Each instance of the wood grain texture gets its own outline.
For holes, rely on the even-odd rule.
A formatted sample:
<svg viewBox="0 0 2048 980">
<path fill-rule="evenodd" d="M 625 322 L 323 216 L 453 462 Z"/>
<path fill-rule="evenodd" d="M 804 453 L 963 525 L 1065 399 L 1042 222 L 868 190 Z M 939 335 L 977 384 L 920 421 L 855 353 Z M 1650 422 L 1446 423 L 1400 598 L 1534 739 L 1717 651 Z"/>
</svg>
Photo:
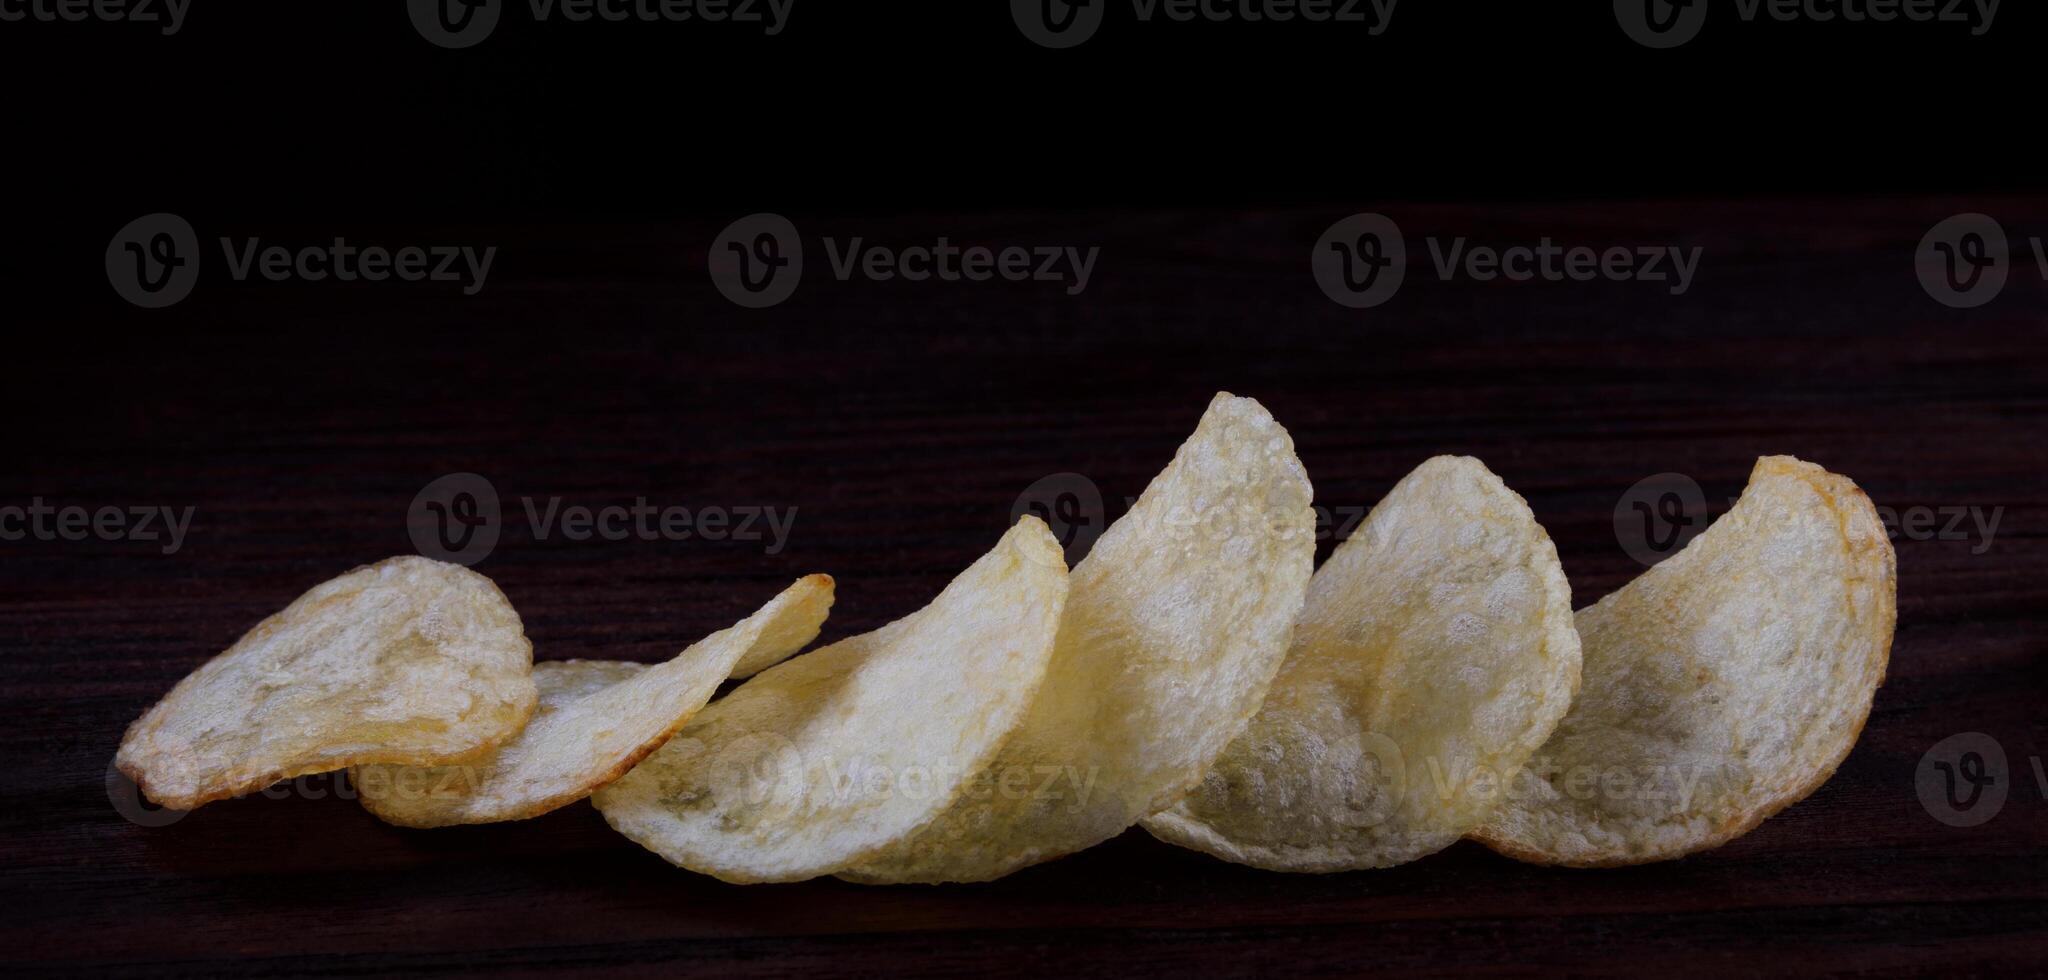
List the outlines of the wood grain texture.
<svg viewBox="0 0 2048 980">
<path fill-rule="evenodd" d="M 1305 261 L 1323 227 L 1362 206 L 1283 212 L 793 216 L 808 239 L 1101 246 L 1090 288 L 1071 298 L 1054 285 L 834 281 L 821 253 L 792 301 L 762 312 L 727 304 L 701 272 L 716 225 L 351 229 L 351 239 L 497 243 L 498 267 L 475 298 L 443 285 L 237 284 L 216 276 L 176 308 L 142 312 L 103 294 L 29 312 L 23 377 L 0 394 L 13 424 L 0 504 L 194 507 L 183 549 L 127 540 L 0 542 L 0 747 L 1 960 L 22 971 L 225 975 L 262 973 L 1031 974 L 2036 972 L 2048 961 L 2048 807 L 2032 767 L 2048 750 L 2048 290 L 2024 262 L 1996 302 L 1953 312 L 1920 292 L 1911 251 L 1933 221 L 1966 209 L 1995 213 L 2014 236 L 2048 235 L 2048 201 L 2001 200 L 1391 207 L 1405 232 L 1490 243 L 1699 244 L 1706 253 L 1686 296 L 1638 283 L 1409 282 L 1387 306 L 1354 312 L 1321 296 Z M 1641 570 L 1617 544 L 1613 507 L 1630 484 L 1658 471 L 1691 474 L 1723 511 L 1759 454 L 1793 453 L 1854 477 L 1881 506 L 2004 508 L 1992 539 L 1898 540 L 1900 622 L 1889 674 L 1860 745 L 1821 791 L 1725 849 L 1667 864 L 1597 873 L 1528 868 L 1469 844 L 1391 871 L 1321 876 L 1260 873 L 1159 844 L 1141 832 L 986 886 L 867 888 L 831 881 L 740 889 L 679 871 L 613 834 L 586 804 L 518 824 L 413 832 L 380 824 L 320 777 L 287 794 L 217 803 L 163 828 L 136 826 L 111 806 L 103 778 L 124 726 L 187 672 L 316 581 L 410 548 L 404 511 L 423 484 L 450 471 L 486 474 L 506 502 L 503 540 L 484 564 L 521 612 L 539 658 L 663 659 L 814 570 L 840 581 L 828 641 L 912 612 L 1001 533 L 1020 490 L 1048 473 L 1085 473 L 1115 503 L 1142 490 L 1219 388 L 1259 397 L 1292 432 L 1323 505 L 1363 508 L 1430 454 L 1474 453 L 1525 496 L 1555 540 L 1581 607 Z M 762 542 L 539 540 L 516 501 L 554 496 L 568 504 L 798 507 L 788 547 L 771 554 Z M 2004 811 L 1972 829 L 1941 824 L 1917 800 L 1914 769 L 1937 740 L 1971 730 L 1997 739 L 2011 763 Z"/>
</svg>

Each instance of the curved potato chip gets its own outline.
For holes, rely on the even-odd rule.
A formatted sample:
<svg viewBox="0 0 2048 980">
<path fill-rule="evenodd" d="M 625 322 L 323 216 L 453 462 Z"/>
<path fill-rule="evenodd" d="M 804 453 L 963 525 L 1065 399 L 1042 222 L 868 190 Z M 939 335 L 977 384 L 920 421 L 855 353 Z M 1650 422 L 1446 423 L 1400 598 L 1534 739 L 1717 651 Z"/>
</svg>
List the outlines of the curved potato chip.
<svg viewBox="0 0 2048 980">
<path fill-rule="evenodd" d="M 799 880 L 825 874 L 910 833 L 942 810 L 1016 726 L 1043 680 L 1067 591 L 1067 576 L 1058 545 L 1042 521 L 1027 516 L 923 609 L 871 633 L 841 641 L 769 669 L 703 711 L 672 740 L 592 799 L 615 829 L 679 866 L 735 882 Z"/>
<path fill-rule="evenodd" d="M 1790 457 L 1762 457 L 1737 505 L 1684 548 L 1576 616 L 1585 654 L 1584 690 L 1524 775 L 1510 784 L 1503 808 L 1474 836 L 1504 854 L 1535 863 L 1592 866 L 1626 865 L 1672 858 L 1722 845 L 1819 787 L 1853 748 L 1885 672 L 1896 618 L 1894 553 L 1870 500 L 1848 479 Z"/>
<path fill-rule="evenodd" d="M 1021 732 L 941 820 L 842 872 L 850 880 L 879 883 L 986 880 L 1108 840 L 1188 792 L 1257 709 L 1284 656 L 1313 566 L 1314 528 L 1310 483 L 1285 430 L 1256 401 L 1223 393 L 1213 400 L 1195 432 L 1122 519 L 1107 529 L 1072 575 L 1073 584 L 1051 670 Z"/>
<path fill-rule="evenodd" d="M 813 627 L 807 636 L 794 643 L 766 638 L 744 654 L 728 673 L 728 679 L 737 680 L 748 678 L 778 664 L 794 655 L 816 638 L 819 629 Z M 828 595 L 827 606 L 831 602 Z"/>
<path fill-rule="evenodd" d="M 1288 656 L 1259 712 L 1189 797 L 1143 824 L 1161 839 L 1228 860 L 1274 870 L 1325 872 L 1396 865 L 1443 849 L 1482 823 L 1499 804 L 1498 788 L 1540 748 L 1570 704 L 1580 677 L 1580 651 L 1566 582 L 1553 545 L 1524 500 L 1475 458 L 1442 456 L 1425 462 L 1396 485 L 1313 577 Z"/>
<path fill-rule="evenodd" d="M 515 610 L 491 580 L 462 566 L 407 555 L 362 567 L 313 588 L 181 681 L 168 695 L 128 728 L 115 764 L 161 806 L 189 809 L 294 777 L 369 763 L 431 764 L 471 757 L 517 734 L 535 708 L 536 690 L 531 675 L 531 648 Z"/>
<path fill-rule="evenodd" d="M 814 574 L 796 582 L 748 618 L 689 647 L 670 661 L 655 666 L 609 661 L 542 662 L 533 668 L 540 699 L 538 711 L 520 734 L 480 759 L 455 765 L 430 767 L 370 766 L 357 768 L 354 779 L 363 805 L 382 820 L 402 826 L 429 827 L 528 819 L 581 799 L 615 779 L 665 742 L 710 699 L 736 663 L 748 657 L 783 659 L 815 639 L 834 599 L 832 578 Z"/>
</svg>

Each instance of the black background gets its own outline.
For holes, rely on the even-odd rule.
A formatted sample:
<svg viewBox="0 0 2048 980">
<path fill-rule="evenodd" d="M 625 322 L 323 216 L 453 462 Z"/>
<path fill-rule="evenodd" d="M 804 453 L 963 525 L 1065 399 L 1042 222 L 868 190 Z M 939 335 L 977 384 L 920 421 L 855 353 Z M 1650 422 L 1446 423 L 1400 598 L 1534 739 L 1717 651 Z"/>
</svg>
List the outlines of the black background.
<svg viewBox="0 0 2048 980">
<path fill-rule="evenodd" d="M 1140 22 L 1116 3 L 1091 41 L 1061 52 L 1029 43 L 1000 3 L 842 4 L 800 0 L 780 36 L 739 24 L 535 23 L 526 3 L 508 4 L 496 31 L 476 47 L 451 52 L 423 42 L 397 3 L 267 5 L 195 2 L 179 35 L 164 39 L 146 24 L 16 23 L 0 36 L 15 145 L 9 161 L 40 203 L 126 214 L 149 206 L 250 216 L 372 214 L 390 218 L 553 214 L 641 217 L 828 207 L 1276 205 L 1362 199 L 1498 199 L 2013 190 L 2039 186 L 2027 113 L 2041 11 L 2008 1 L 1984 37 L 1956 24 L 1740 21 L 1732 3 L 1715 4 L 1701 36 L 1674 51 L 1647 50 L 1623 35 L 1608 4 L 1475 4 L 1406 0 L 1379 37 L 1362 24 Z"/>
<path fill-rule="evenodd" d="M 1558 201 L 1693 197 L 1823 197 L 2036 190 L 2042 179 L 2030 109 L 2042 12 L 2006 2 L 1983 37 L 1961 24 L 1741 21 L 1732 0 L 1713 4 L 1701 35 L 1675 50 L 1649 50 L 1624 35 L 1610 6 L 1406 2 L 1377 37 L 1366 23 L 1139 22 L 1128 3 L 1110 3 L 1100 31 L 1078 47 L 1054 52 L 1026 40 L 1002 3 L 846 4 L 806 0 L 779 35 L 739 24 L 536 21 L 528 3 L 508 3 L 493 34 L 475 47 L 449 51 L 422 40 L 399 3 L 193 3 L 177 36 L 145 23 L 19 21 L 0 31 L 0 80 L 9 92 L 10 237 L 5 276 L 27 287 L 69 277 L 130 216 L 166 210 L 218 230 L 407 223 L 654 219 L 755 213 L 1318 205 L 1342 201 Z"/>
<path fill-rule="evenodd" d="M 1136 23 L 1124 5 L 1080 48 L 1053 52 L 1026 41 L 1000 3 L 864 4 L 800 0 L 781 37 L 740 25 L 539 24 L 518 4 L 477 48 L 444 51 L 417 36 L 398 3 L 195 3 L 179 36 L 132 24 L 0 23 L 5 119 L 8 456 L 0 502 L 194 506 L 190 543 L 174 556 L 139 541 L 0 543 L 0 725 L 5 958 L 58 973 L 491 972 L 1329 974 L 1543 970 L 1599 973 L 2038 972 L 2048 946 L 2043 804 L 2029 764 L 2045 751 L 2048 296 L 2021 253 L 2005 293 L 1976 311 L 1936 305 L 1912 277 L 1914 244 L 1949 214 L 1991 212 L 2019 240 L 2048 234 L 2038 134 L 2041 10 L 2009 0 L 1984 38 L 1955 25 L 1743 23 L 1721 2 L 1693 43 L 1652 52 L 1622 34 L 1608 4 L 1402 3 L 1382 37 L 1360 25 Z M 1475 453 L 1524 495 L 1556 541 L 1580 607 L 1638 574 L 1611 522 L 1617 497 L 1650 473 L 1688 473 L 1718 512 L 1760 453 L 1793 452 L 1852 476 L 1885 508 L 2005 508 L 1995 540 L 1900 539 L 1900 625 L 1890 673 L 1858 750 L 1816 795 L 1721 851 L 1647 868 L 1572 874 L 1517 865 L 1469 843 L 1393 871 L 1315 877 L 1259 873 L 1158 844 L 1141 833 L 987 886 L 874 890 L 828 881 L 740 890 L 676 870 L 616 836 L 584 805 L 518 824 L 430 833 L 399 831 L 334 798 L 223 801 L 162 829 L 121 820 L 102 781 L 123 726 L 196 665 L 313 583 L 410 547 L 402 515 L 421 485 L 450 471 L 486 473 L 505 497 L 800 507 L 786 551 L 733 542 L 573 542 L 512 529 L 482 566 L 517 604 L 540 657 L 664 658 L 811 570 L 840 579 L 829 639 L 868 630 L 916 608 L 1000 534 L 1021 489 L 1051 472 L 1086 473 L 1112 503 L 1141 490 L 1219 388 L 1259 397 L 1290 430 L 1325 505 L 1362 509 L 1429 454 Z M 1102 247 L 1095 283 L 1075 298 L 1043 284 L 841 283 L 812 272 L 790 303 L 754 312 L 727 303 L 704 275 L 707 247 L 727 221 L 761 210 L 789 214 L 807 236 Z M 1346 310 L 1318 292 L 1304 258 L 1331 221 L 1379 209 L 1413 235 L 1705 248 L 1700 280 L 1681 298 L 1639 283 L 1412 282 L 1383 308 Z M 177 212 L 211 240 L 498 245 L 490 285 L 470 298 L 444 284 L 231 282 L 213 264 L 190 299 L 162 311 L 130 307 L 109 288 L 101 257 L 116 228 L 149 211 Z M 1939 740 L 1969 730 L 1992 735 L 2011 757 L 2007 810 L 1979 828 L 1945 827 L 1914 796 L 1915 767 Z"/>
</svg>

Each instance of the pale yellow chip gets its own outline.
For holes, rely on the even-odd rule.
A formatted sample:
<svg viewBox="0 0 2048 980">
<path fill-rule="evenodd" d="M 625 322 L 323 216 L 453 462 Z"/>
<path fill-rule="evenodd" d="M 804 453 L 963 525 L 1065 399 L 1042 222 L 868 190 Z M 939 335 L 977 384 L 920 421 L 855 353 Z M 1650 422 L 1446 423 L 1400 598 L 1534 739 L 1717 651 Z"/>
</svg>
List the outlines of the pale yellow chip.
<svg viewBox="0 0 2048 980">
<path fill-rule="evenodd" d="M 1791 457 L 1760 458 L 1738 504 L 1682 550 L 1576 616 L 1585 656 L 1583 689 L 1572 708 L 1522 776 L 1508 784 L 1503 809 L 1475 836 L 1502 853 L 1537 863 L 1588 866 L 1626 865 L 1679 857 L 1728 842 L 1820 786 L 1854 746 L 1886 669 L 1896 619 L 1894 554 L 1874 507 L 1852 481 Z"/>
<path fill-rule="evenodd" d="M 1540 747 L 1568 708 L 1580 677 L 1580 643 L 1573 627 L 1569 590 L 1553 545 L 1525 502 L 1475 458 L 1432 458 L 1399 482 L 1313 577 L 1288 657 L 1259 712 L 1188 798 L 1144 822 L 1154 836 L 1235 862 L 1281 871 L 1339 871 L 1399 864 L 1443 849 L 1483 822 L 1498 804 L 1500 786 Z"/>
<path fill-rule="evenodd" d="M 800 880 L 831 872 L 915 831 L 943 810 L 1018 725 L 1044 678 L 1067 593 L 1067 575 L 1058 545 L 1042 521 L 1027 516 L 923 609 L 871 633 L 847 639 L 768 669 L 704 710 L 671 741 L 591 799 L 615 829 L 679 866 L 736 882 Z"/>
<path fill-rule="evenodd" d="M 159 805 L 183 810 L 262 788 L 279 780 L 367 763 L 432 764 L 472 757 L 516 735 L 534 711 L 537 693 L 531 675 L 531 650 L 516 612 L 491 580 L 467 568 L 408 555 L 357 569 L 313 588 L 183 680 L 127 730 L 115 764 Z"/>
<path fill-rule="evenodd" d="M 736 664 L 749 658 L 783 660 L 815 639 L 834 599 L 832 578 L 814 574 L 795 583 L 748 618 L 697 643 L 669 661 L 656 666 L 610 661 L 542 662 L 533 668 L 540 698 L 538 711 L 520 734 L 483 757 L 456 765 L 431 767 L 369 766 L 355 770 L 355 783 L 364 806 L 385 821 L 403 826 L 428 827 L 527 819 L 579 800 L 619 777 L 662 744 L 705 705 Z"/>
<path fill-rule="evenodd" d="M 1255 401 L 1219 393 L 1192 435 L 1124 517 L 1106 531 L 1072 573 L 1073 584 L 1051 670 L 1021 732 L 938 822 L 843 871 L 843 877 L 866 882 L 984 881 L 1109 839 L 1188 793 L 1257 709 L 1282 659 L 1313 568 L 1314 526 L 1310 484 L 1286 431 Z"/>
<path fill-rule="evenodd" d="M 791 657 L 816 638 L 818 630 L 814 628 L 799 642 L 795 643 L 769 638 L 745 652 L 729 671 L 728 678 L 734 680 L 749 678 Z M 829 606 L 829 592 L 827 600 Z"/>
</svg>

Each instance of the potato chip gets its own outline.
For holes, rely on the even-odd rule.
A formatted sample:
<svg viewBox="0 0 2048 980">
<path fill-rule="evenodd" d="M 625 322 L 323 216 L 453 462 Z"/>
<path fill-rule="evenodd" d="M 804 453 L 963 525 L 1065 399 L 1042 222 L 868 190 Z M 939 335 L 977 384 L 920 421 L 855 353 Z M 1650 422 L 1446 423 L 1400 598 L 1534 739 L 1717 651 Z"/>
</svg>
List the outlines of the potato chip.
<svg viewBox="0 0 2048 980">
<path fill-rule="evenodd" d="M 745 653 L 729 672 L 728 678 L 734 680 L 749 678 L 787 659 L 798 652 L 816 638 L 818 629 L 813 628 L 807 636 L 795 643 L 766 638 Z"/>
<path fill-rule="evenodd" d="M 615 829 L 677 865 L 735 882 L 801 880 L 830 872 L 914 831 L 942 811 L 1017 726 L 1044 678 L 1067 592 L 1067 574 L 1058 544 L 1042 521 L 1027 516 L 923 609 L 871 633 L 841 641 L 764 671 L 700 713 L 672 740 L 592 799 Z"/>
<path fill-rule="evenodd" d="M 167 696 L 129 727 L 115 763 L 159 805 L 183 810 L 264 787 L 279 780 L 367 763 L 438 764 L 483 753 L 519 732 L 536 706 L 530 648 L 517 613 L 491 580 L 464 567 L 406 555 L 357 569 L 313 588 L 180 682 Z"/>
<path fill-rule="evenodd" d="M 1579 683 L 1580 651 L 1566 582 L 1554 547 L 1524 500 L 1475 458 L 1443 456 L 1427 461 L 1402 480 L 1312 578 L 1290 652 L 1258 714 L 1187 799 L 1144 822 L 1156 837 L 1228 860 L 1274 870 L 1324 872 L 1396 865 L 1443 849 L 1482 823 L 1495 809 L 1502 780 L 1519 770 L 1562 718 Z"/>
<path fill-rule="evenodd" d="M 363 806 L 385 821 L 403 826 L 428 827 L 527 819 L 579 800 L 620 776 L 663 743 L 706 704 L 737 663 L 750 657 L 771 662 L 785 658 L 815 639 L 834 599 L 832 578 L 814 574 L 795 583 L 750 617 L 689 647 L 672 660 L 655 666 L 609 661 L 542 662 L 533 669 L 540 696 L 539 710 L 521 733 L 479 760 L 438 767 L 372 766 L 358 768 L 354 777 Z"/>
<path fill-rule="evenodd" d="M 1576 702 L 1522 776 L 1507 784 L 1505 805 L 1475 836 L 1504 854 L 1536 863 L 1609 867 L 1674 858 L 1724 844 L 1819 787 L 1853 748 L 1885 672 L 1896 618 L 1894 554 L 1871 501 L 1848 479 L 1788 456 L 1760 458 L 1738 503 L 1682 550 L 1576 616 L 1584 650 L 1584 687 Z"/>
<path fill-rule="evenodd" d="M 1051 670 L 1022 731 L 939 821 L 842 872 L 848 879 L 871 882 L 986 880 L 1105 841 L 1186 794 L 1256 711 L 1284 656 L 1313 566 L 1314 528 L 1310 483 L 1286 432 L 1255 400 L 1218 394 L 1195 432 L 1124 517 L 1106 531 L 1072 573 L 1073 585 Z"/>
</svg>

